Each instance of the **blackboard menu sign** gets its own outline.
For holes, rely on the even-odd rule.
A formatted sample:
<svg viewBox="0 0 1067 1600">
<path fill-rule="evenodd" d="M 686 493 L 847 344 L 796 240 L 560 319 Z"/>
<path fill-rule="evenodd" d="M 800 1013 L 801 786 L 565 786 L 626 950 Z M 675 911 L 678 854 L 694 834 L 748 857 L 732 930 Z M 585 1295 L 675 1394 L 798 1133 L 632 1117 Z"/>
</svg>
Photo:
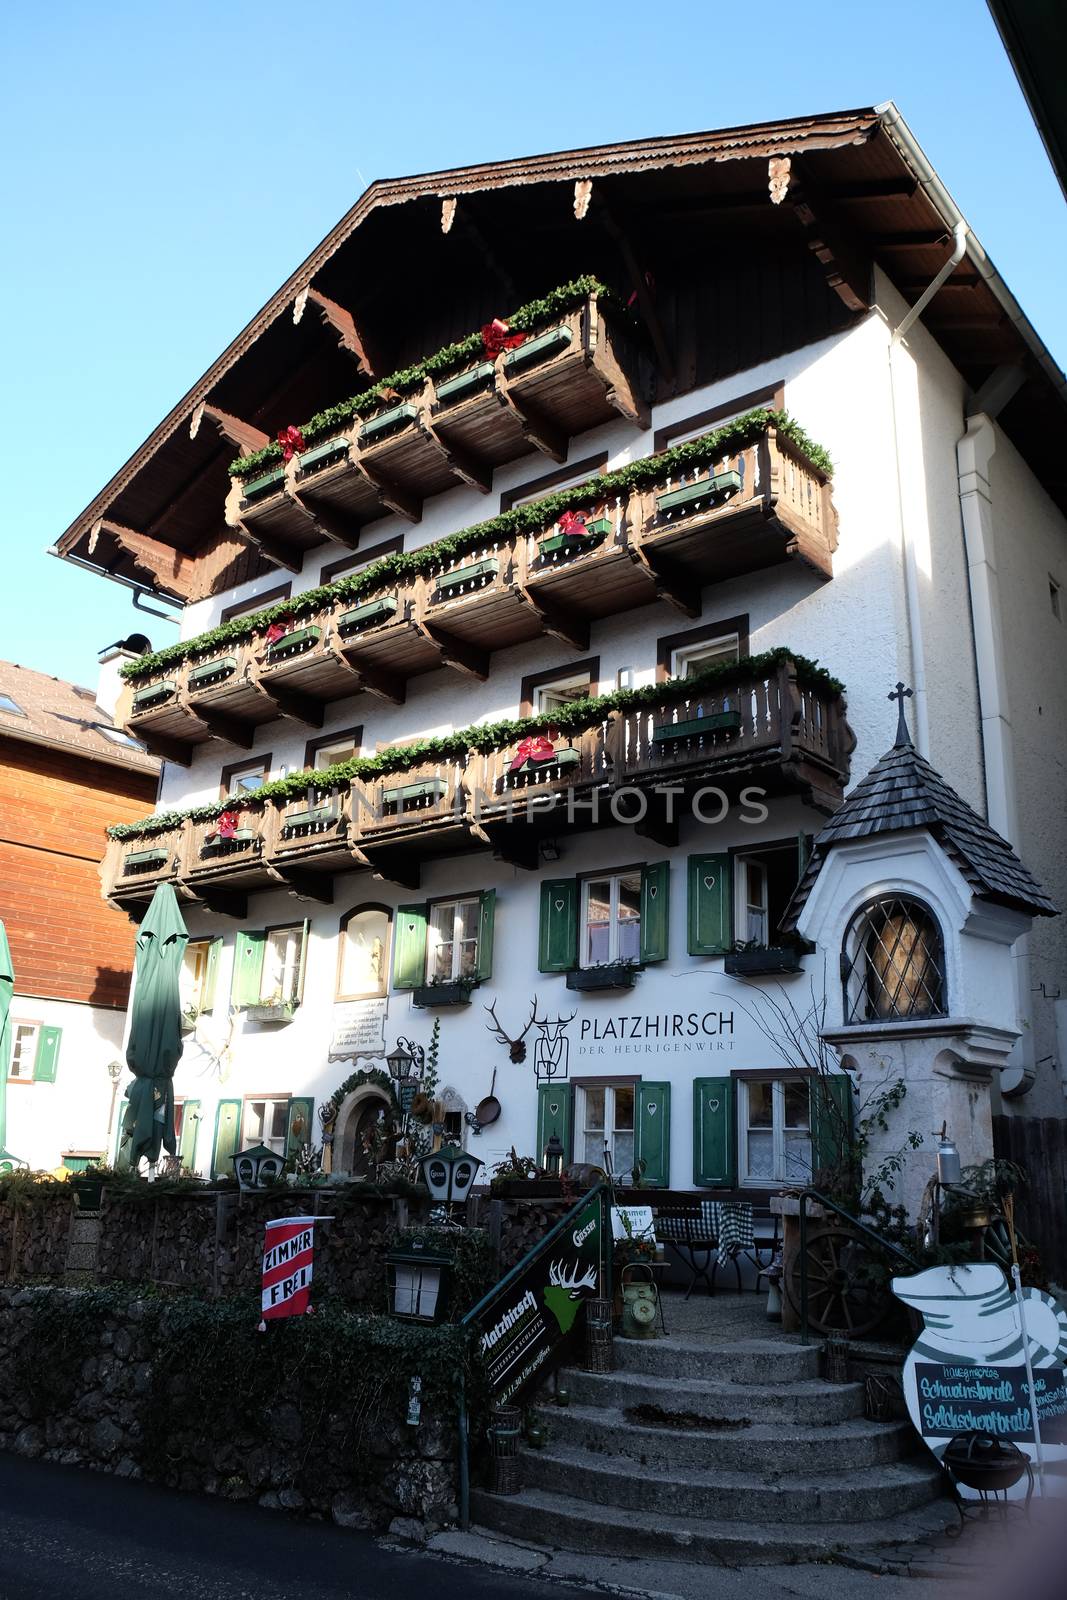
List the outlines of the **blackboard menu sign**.
<svg viewBox="0 0 1067 1600">
<path fill-rule="evenodd" d="M 965 1432 L 978 1431 L 1019 1443 L 1031 1443 L 1033 1438 L 1029 1390 L 1024 1366 L 982 1366 L 967 1364 L 939 1364 L 917 1361 L 914 1369 L 921 1431 L 925 1438 L 942 1438 Z M 1035 1367 L 1033 1375 L 1042 1440 L 1050 1444 L 1067 1444 L 1067 1384 L 1062 1367 Z"/>
</svg>

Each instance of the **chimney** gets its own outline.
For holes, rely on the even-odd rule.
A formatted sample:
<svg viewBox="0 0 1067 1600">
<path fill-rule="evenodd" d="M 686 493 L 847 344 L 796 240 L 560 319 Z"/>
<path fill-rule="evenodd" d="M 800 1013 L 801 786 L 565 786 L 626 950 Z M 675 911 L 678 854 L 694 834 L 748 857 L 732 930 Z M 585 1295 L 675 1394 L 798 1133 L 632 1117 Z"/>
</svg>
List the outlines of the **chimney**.
<svg viewBox="0 0 1067 1600">
<path fill-rule="evenodd" d="M 120 675 L 120 669 L 126 663 L 135 659 L 151 650 L 151 642 L 144 634 L 133 634 L 127 638 L 113 643 L 98 653 L 99 673 L 96 695 L 97 706 L 110 720 L 116 721 L 121 698 L 128 695 L 128 687 Z"/>
</svg>

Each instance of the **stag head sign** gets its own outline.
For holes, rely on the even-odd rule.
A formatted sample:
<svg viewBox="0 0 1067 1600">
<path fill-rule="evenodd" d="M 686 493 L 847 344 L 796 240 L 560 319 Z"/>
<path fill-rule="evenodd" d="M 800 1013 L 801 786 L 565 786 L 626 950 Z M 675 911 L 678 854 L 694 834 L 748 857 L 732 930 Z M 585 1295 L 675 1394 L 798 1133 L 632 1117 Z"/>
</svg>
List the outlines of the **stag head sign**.
<svg viewBox="0 0 1067 1600">
<path fill-rule="evenodd" d="M 567 1078 L 569 1071 L 569 1040 L 565 1030 L 577 1013 L 551 1019 L 537 1016 L 537 995 L 532 1000 L 530 1017 L 518 1036 L 510 1036 L 501 1024 L 496 1013 L 496 1001 L 484 1008 L 493 1020 L 486 1025 L 499 1042 L 509 1047 L 509 1059 L 516 1064 L 524 1063 L 527 1056 L 526 1036 L 535 1025 L 539 1032 L 534 1044 L 534 1067 L 537 1081 L 542 1083 Z"/>
</svg>

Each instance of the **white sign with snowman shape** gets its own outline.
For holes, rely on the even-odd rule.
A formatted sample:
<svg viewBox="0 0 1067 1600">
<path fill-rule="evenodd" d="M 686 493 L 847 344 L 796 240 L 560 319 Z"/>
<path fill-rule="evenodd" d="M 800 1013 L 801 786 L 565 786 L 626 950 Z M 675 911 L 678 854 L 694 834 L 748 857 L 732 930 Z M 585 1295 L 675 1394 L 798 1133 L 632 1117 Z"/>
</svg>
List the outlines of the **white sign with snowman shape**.
<svg viewBox="0 0 1067 1600">
<path fill-rule="evenodd" d="M 931 1268 L 914 1276 L 892 1279 L 893 1293 L 923 1316 L 924 1327 L 903 1368 L 904 1393 L 911 1421 L 939 1461 L 956 1434 L 979 1431 L 1013 1442 L 1034 1461 L 1036 1453 L 1024 1353 L 1024 1337 L 1018 1302 L 1001 1268 L 992 1262 Z M 1037 1400 L 1043 1458 L 1047 1470 L 1046 1493 L 1067 1493 L 1067 1385 L 1064 1370 L 1067 1360 L 1067 1310 L 1045 1292 L 1027 1287 L 1023 1293 L 1026 1332 Z M 1025 1494 L 1026 1484 L 1020 1481 L 1008 1494 L 1017 1498 Z M 965 1498 L 975 1492 L 960 1486 Z"/>
</svg>

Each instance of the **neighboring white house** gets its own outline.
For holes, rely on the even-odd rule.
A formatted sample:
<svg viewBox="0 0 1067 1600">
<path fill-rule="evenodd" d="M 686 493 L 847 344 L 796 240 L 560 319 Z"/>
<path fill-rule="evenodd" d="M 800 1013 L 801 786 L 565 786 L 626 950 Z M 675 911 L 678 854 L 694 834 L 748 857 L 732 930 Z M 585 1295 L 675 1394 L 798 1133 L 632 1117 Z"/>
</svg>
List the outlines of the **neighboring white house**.
<svg viewBox="0 0 1067 1600">
<path fill-rule="evenodd" d="M 399 1036 L 424 1044 L 441 1017 L 439 1081 L 447 1129 L 487 1162 L 540 1153 L 555 1132 L 572 1160 L 644 1166 L 646 1182 L 765 1190 L 818 1169 L 826 1136 L 803 1071 L 767 1038 L 768 1000 L 825 1008 L 829 1037 L 853 1066 L 909 1079 L 900 1132 L 945 1120 L 969 1155 L 991 1154 L 991 1114 L 1065 1115 L 1065 925 L 1047 913 L 1067 903 L 1062 797 L 1067 744 L 1067 522 L 1028 434 L 1033 396 L 1063 458 L 1063 380 L 1012 302 L 892 108 L 880 111 L 573 155 L 375 187 L 61 541 L 61 552 L 85 556 L 91 526 L 115 571 L 134 556 L 160 589 L 184 600 L 183 642 L 224 628 L 183 660 L 143 670 L 128 725 L 165 757 L 157 832 L 113 844 L 104 885 L 119 904 L 141 904 L 160 875 L 178 883 L 191 938 L 184 995 L 192 1029 L 175 1079 L 187 1165 L 220 1172 L 238 1145 L 320 1142 L 315 1111 L 355 1074 L 379 1071 Z M 583 411 L 582 369 L 528 403 L 508 356 L 486 341 L 479 383 L 496 387 L 495 416 L 449 435 L 443 380 L 405 405 L 403 389 L 317 456 L 351 469 L 352 493 L 384 496 L 367 531 L 324 489 L 309 445 L 264 489 L 248 469 L 221 525 L 225 464 L 341 396 L 338 344 L 351 372 L 403 367 L 607 255 L 603 227 L 628 183 L 668 242 L 629 296 L 646 329 L 650 404 L 609 391 L 615 415 Z M 344 590 L 309 619 L 295 615 L 277 659 L 324 650 L 321 675 L 270 681 L 267 633 L 241 641 L 229 623 L 552 494 L 706 436 L 759 406 L 786 412 L 833 463 L 770 425 L 691 468 L 677 455 L 660 483 L 575 499 L 603 523 L 600 557 L 567 543 L 558 501 L 547 523 L 559 563 L 602 560 L 597 583 L 537 587 L 549 558 L 533 533 L 498 534 L 443 554 L 425 614 L 382 590 L 376 616 L 337 625 Z M 265 781 L 508 718 L 557 715 L 576 699 L 697 677 L 695 689 L 630 709 L 520 760 L 519 735 L 467 766 L 441 747 L 376 795 L 414 820 L 387 840 L 320 786 L 276 800 L 269 838 L 254 794 Z M 778 927 L 830 814 L 894 743 L 897 682 L 910 686 L 913 741 L 949 791 L 1015 849 L 998 856 L 1012 883 L 977 882 L 923 817 L 832 848 L 820 839 L 798 928 L 809 942 L 797 969 Z M 352 277 L 361 234 L 443 261 L 475 190 L 485 233 L 530 294 L 469 263 L 398 331 Z M 357 1171 L 382 1092 L 369 1076 L 349 1086 L 331 1130 L 334 1169 Z M 737 225 L 728 247 L 759 287 L 728 303 L 710 231 L 705 255 L 682 230 L 715 226 L 716 205 Z M 862 998 L 849 989 L 876 899 L 895 940 L 888 970 L 906 978 L 875 996 L 887 964 L 869 963 Z M 533 325 L 550 361 L 566 362 L 598 312 L 591 302 Z M 345 645 L 366 626 L 407 630 L 438 666 Z M 195 456 L 201 476 L 182 513 L 151 515 Z M 734 946 L 783 951 L 750 978 L 727 972 Z M 556 193 L 568 260 L 551 274 L 547 191 Z M 775 650 L 819 663 L 833 679 L 771 659 L 754 673 L 729 663 Z M 910 327 L 909 309 L 954 251 L 954 276 Z M 530 183 L 526 267 L 507 198 Z M 500 601 L 500 644 L 485 648 L 488 610 L 473 601 L 489 589 Z M 913 1202 L 934 1165 L 927 1141 L 905 1186 Z M 483 1131 L 467 1116 L 492 1091 L 502 1111 Z M 424 445 L 446 465 L 412 494 Z M 521 807 L 540 785 L 557 803 L 528 819 Z M 481 818 L 462 796 L 486 781 L 491 804 Z M 810 221 L 810 177 L 835 224 Z M 678 812 L 653 782 L 681 773 Z M 442 1007 L 442 984 L 468 979 L 470 993 Z M 459 785 L 463 822 L 443 806 Z M 494 448 L 518 417 L 522 439 Z M 413 446 L 386 454 L 393 428 Z M 592 988 L 615 962 L 617 987 Z M 520 814 L 500 817 L 509 787 Z"/>
</svg>

